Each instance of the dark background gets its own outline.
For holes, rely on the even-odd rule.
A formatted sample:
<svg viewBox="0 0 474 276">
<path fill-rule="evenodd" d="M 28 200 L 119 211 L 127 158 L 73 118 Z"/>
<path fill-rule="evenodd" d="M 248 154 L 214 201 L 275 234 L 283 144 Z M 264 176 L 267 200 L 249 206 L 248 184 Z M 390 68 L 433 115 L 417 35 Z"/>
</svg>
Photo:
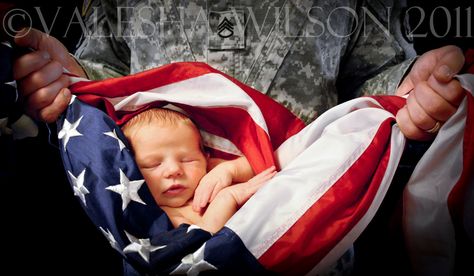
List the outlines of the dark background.
<svg viewBox="0 0 474 276">
<path fill-rule="evenodd" d="M 58 152 L 54 145 L 48 145 L 49 132 L 44 123 L 40 127 L 40 138 L 22 140 L 11 143 L 6 151 L 0 154 L 12 156 L 7 165 L 8 171 L 0 181 L 5 199 L 2 202 L 3 233 L 10 256 L 5 264 L 14 271 L 53 275 L 57 274 L 70 275 L 121 275 L 121 260 L 119 255 L 109 246 L 108 242 L 92 224 L 81 208 L 67 181 Z M 474 46 L 473 37 L 467 37 L 468 34 L 474 35 L 474 29 L 468 23 L 468 9 L 471 1 L 420 1 L 409 1 L 410 6 L 419 6 L 425 13 L 423 19 L 418 8 L 409 11 L 414 44 L 418 54 L 448 44 L 454 44 L 464 49 Z M 39 18 L 34 16 L 38 12 L 31 7 L 38 7 L 47 20 L 46 24 L 50 27 L 54 16 L 59 13 L 51 30 L 51 34 L 63 42 L 73 52 L 81 33 L 79 24 L 73 24 L 67 29 L 75 8 L 81 9 L 82 1 L 15 1 L 16 5 L 29 11 L 35 27 L 44 31 Z M 385 256 L 378 254 L 385 246 L 381 244 L 376 246 L 363 243 L 364 252 L 375 252 L 370 257 L 365 259 L 369 264 L 379 264 L 374 266 L 383 268 Z M 360 240 L 371 239 L 378 232 L 373 225 Z M 400 272 L 407 273 L 402 266 L 387 274 L 394 275 Z M 448 17 L 440 7 L 444 7 L 450 12 Z M 397 251 L 392 257 L 404 258 Z M 391 243 L 399 243 L 395 238 Z M 54 128 L 52 137 L 56 136 Z M 384 236 L 379 239 L 392 238 Z M 447 21 L 451 16 L 451 24 Z"/>
<path fill-rule="evenodd" d="M 109 244 L 107 240 L 88 218 L 74 195 L 66 177 L 58 151 L 55 126 L 50 124 L 52 145 L 49 144 L 49 131 L 45 123 L 40 123 L 40 138 L 29 138 L 13 142 L 6 147 L 1 147 L 1 156 L 9 155 L 8 164 L 1 164 L 0 169 L 7 167 L 7 172 L 0 175 L 0 185 L 4 188 L 1 212 L 3 233 L 6 233 L 3 244 L 8 257 L 2 262 L 13 275 L 28 275 L 33 273 L 37 275 L 122 275 L 122 258 Z M 59 1 L 55 0 L 47 1 L 13 1 L 17 8 L 25 9 L 31 16 L 35 28 L 45 31 L 34 6 L 39 8 L 52 35 L 62 41 L 71 52 L 74 50 L 81 34 L 80 24 L 72 24 L 67 28 L 76 7 L 81 11 L 82 1 L 76 0 Z"/>
</svg>

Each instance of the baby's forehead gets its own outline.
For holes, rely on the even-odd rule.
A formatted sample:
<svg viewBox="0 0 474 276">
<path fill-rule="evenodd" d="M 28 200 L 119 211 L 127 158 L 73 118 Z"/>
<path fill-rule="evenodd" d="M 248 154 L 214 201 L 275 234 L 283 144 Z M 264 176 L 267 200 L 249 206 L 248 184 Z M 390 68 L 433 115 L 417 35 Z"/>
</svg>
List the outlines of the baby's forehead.
<svg viewBox="0 0 474 276">
<path fill-rule="evenodd" d="M 172 124 L 162 123 L 164 124 L 158 124 L 154 126 L 162 135 L 164 134 L 168 134 L 172 135 L 167 137 L 174 139 L 181 140 L 181 138 L 185 138 L 200 143 L 202 139 L 201 132 L 197 127 L 197 126 L 192 123 L 187 122 L 183 121 L 178 123 Z"/>
<path fill-rule="evenodd" d="M 200 131 L 197 125 L 195 125 L 191 120 L 171 121 L 173 122 L 167 121 L 159 121 L 155 119 L 155 123 L 151 124 L 154 125 L 158 127 L 159 128 L 168 129 L 172 129 L 172 130 L 185 132 L 192 130 L 192 132 L 197 132 L 199 135 Z"/>
</svg>

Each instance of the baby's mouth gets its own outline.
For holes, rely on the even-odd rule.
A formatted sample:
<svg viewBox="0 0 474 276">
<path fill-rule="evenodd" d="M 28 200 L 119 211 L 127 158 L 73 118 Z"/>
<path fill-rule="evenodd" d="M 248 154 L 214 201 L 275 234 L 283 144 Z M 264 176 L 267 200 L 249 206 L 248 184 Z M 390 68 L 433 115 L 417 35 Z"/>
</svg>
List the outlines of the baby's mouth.
<svg viewBox="0 0 474 276">
<path fill-rule="evenodd" d="M 167 189 L 164 193 L 164 194 L 169 195 L 177 195 L 184 191 L 187 188 L 183 185 L 179 184 L 173 184 L 172 186 Z"/>
</svg>

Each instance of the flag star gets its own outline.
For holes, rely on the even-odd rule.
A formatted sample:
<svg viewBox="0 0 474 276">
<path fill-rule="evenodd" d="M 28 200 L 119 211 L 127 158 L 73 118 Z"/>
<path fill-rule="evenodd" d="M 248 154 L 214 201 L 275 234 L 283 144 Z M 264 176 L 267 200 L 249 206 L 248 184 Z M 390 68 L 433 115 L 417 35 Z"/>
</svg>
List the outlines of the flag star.
<svg viewBox="0 0 474 276">
<path fill-rule="evenodd" d="M 70 138 L 77 136 L 82 136 L 82 134 L 77 131 L 76 128 L 78 127 L 83 116 L 81 116 L 77 121 L 72 124 L 66 119 L 64 121 L 63 126 L 59 133 L 58 132 L 58 137 L 59 139 L 63 139 L 64 150 L 66 150 L 67 143 L 68 143 Z"/>
<path fill-rule="evenodd" d="M 201 229 L 199 226 L 195 225 L 190 225 L 187 230 L 186 233 L 188 233 L 193 230 L 197 229 Z"/>
<path fill-rule="evenodd" d="M 171 275 L 178 274 L 186 274 L 189 276 L 194 276 L 199 274 L 200 272 L 208 270 L 217 270 L 217 268 L 211 264 L 204 260 L 204 254 L 206 243 L 204 243 L 197 251 L 192 254 L 189 254 L 182 259 L 180 265 L 174 270 L 170 273 Z"/>
<path fill-rule="evenodd" d="M 132 243 L 128 245 L 124 248 L 123 252 L 126 253 L 137 252 L 148 264 L 149 260 L 149 257 L 150 253 L 161 249 L 166 247 L 166 245 L 160 246 L 152 246 L 149 239 L 139 239 L 130 234 L 125 231 L 125 233 L 131 242 Z"/>
<path fill-rule="evenodd" d="M 127 207 L 131 200 L 141 203 L 145 205 L 147 204 L 143 201 L 138 194 L 138 191 L 144 182 L 144 180 L 138 180 L 130 181 L 120 168 L 120 184 L 112 186 L 108 186 L 106 189 L 117 193 L 121 195 L 122 201 L 122 211 Z"/>
<path fill-rule="evenodd" d="M 113 235 L 108 228 L 106 232 L 102 227 L 99 227 L 102 232 L 109 242 L 112 248 L 113 248 L 119 252 L 122 253 L 122 250 L 120 248 L 118 243 L 115 239 Z"/>
<path fill-rule="evenodd" d="M 9 81 L 11 82 L 6 82 L 5 84 L 10 86 L 14 88 L 15 89 L 17 89 L 17 85 L 16 81 Z M 15 103 L 18 99 L 18 93 L 16 93 Z"/>
<path fill-rule="evenodd" d="M 125 145 L 118 136 L 117 137 L 116 131 L 117 130 L 113 129 L 113 132 L 106 132 L 103 134 L 111 137 L 117 140 L 119 145 L 120 151 L 124 148 L 125 148 Z"/>
<path fill-rule="evenodd" d="M 84 184 L 85 174 L 85 168 L 77 177 L 77 179 L 69 170 L 68 173 L 69 175 L 72 183 L 74 194 L 74 195 L 79 197 L 84 204 L 86 206 L 86 202 L 85 195 L 90 193 Z"/>
</svg>

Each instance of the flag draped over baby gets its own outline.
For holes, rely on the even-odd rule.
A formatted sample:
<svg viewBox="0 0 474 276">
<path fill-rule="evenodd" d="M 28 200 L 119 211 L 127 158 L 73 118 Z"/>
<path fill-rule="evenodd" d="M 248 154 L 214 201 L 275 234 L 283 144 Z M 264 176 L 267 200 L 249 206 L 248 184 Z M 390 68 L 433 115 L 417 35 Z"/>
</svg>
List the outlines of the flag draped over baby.
<svg viewBox="0 0 474 276">
<path fill-rule="evenodd" d="M 263 94 L 202 63 L 185 63 L 172 64 L 126 77 L 97 81 L 74 80 L 71 90 L 76 96 L 58 122 L 58 133 L 64 165 L 75 194 L 96 226 L 100 228 L 115 249 L 139 272 L 195 275 L 202 271 L 217 270 L 224 274 L 259 274 L 269 270 L 283 274 L 318 273 L 331 267 L 348 250 L 376 213 L 389 187 L 404 148 L 405 139 L 395 124 L 394 114 L 406 102 L 403 98 L 388 96 L 359 98 L 335 107 L 307 126 L 283 107 Z M 194 225 L 183 225 L 174 229 L 163 211 L 155 204 L 137 167 L 119 126 L 136 114 L 150 107 L 165 107 L 183 112 L 194 120 L 201 130 L 205 146 L 216 156 L 229 158 L 245 154 L 256 173 L 274 164 L 281 169 L 279 173 L 250 199 L 228 222 L 222 230 L 212 235 Z M 407 230 L 407 243 L 414 260 L 429 268 L 450 267 L 454 253 L 449 245 L 454 244 L 454 229 L 450 214 L 451 207 L 462 208 L 461 221 L 466 210 L 460 191 L 472 190 L 472 158 L 474 150 L 468 137 L 473 137 L 472 121 L 466 121 L 466 112 L 473 112 L 472 75 L 466 75 L 466 97 L 455 115 L 443 125 L 436 139 L 418 165 L 405 189 L 404 198 L 405 206 L 404 226 Z M 432 252 L 425 250 L 423 242 L 432 238 L 439 240 L 438 248 Z M 434 262 L 440 254 L 444 256 L 446 263 Z M 424 217 L 428 212 L 436 212 L 436 217 Z M 433 195 L 431 188 L 441 192 Z M 448 195 L 452 203 L 448 206 Z"/>
</svg>

